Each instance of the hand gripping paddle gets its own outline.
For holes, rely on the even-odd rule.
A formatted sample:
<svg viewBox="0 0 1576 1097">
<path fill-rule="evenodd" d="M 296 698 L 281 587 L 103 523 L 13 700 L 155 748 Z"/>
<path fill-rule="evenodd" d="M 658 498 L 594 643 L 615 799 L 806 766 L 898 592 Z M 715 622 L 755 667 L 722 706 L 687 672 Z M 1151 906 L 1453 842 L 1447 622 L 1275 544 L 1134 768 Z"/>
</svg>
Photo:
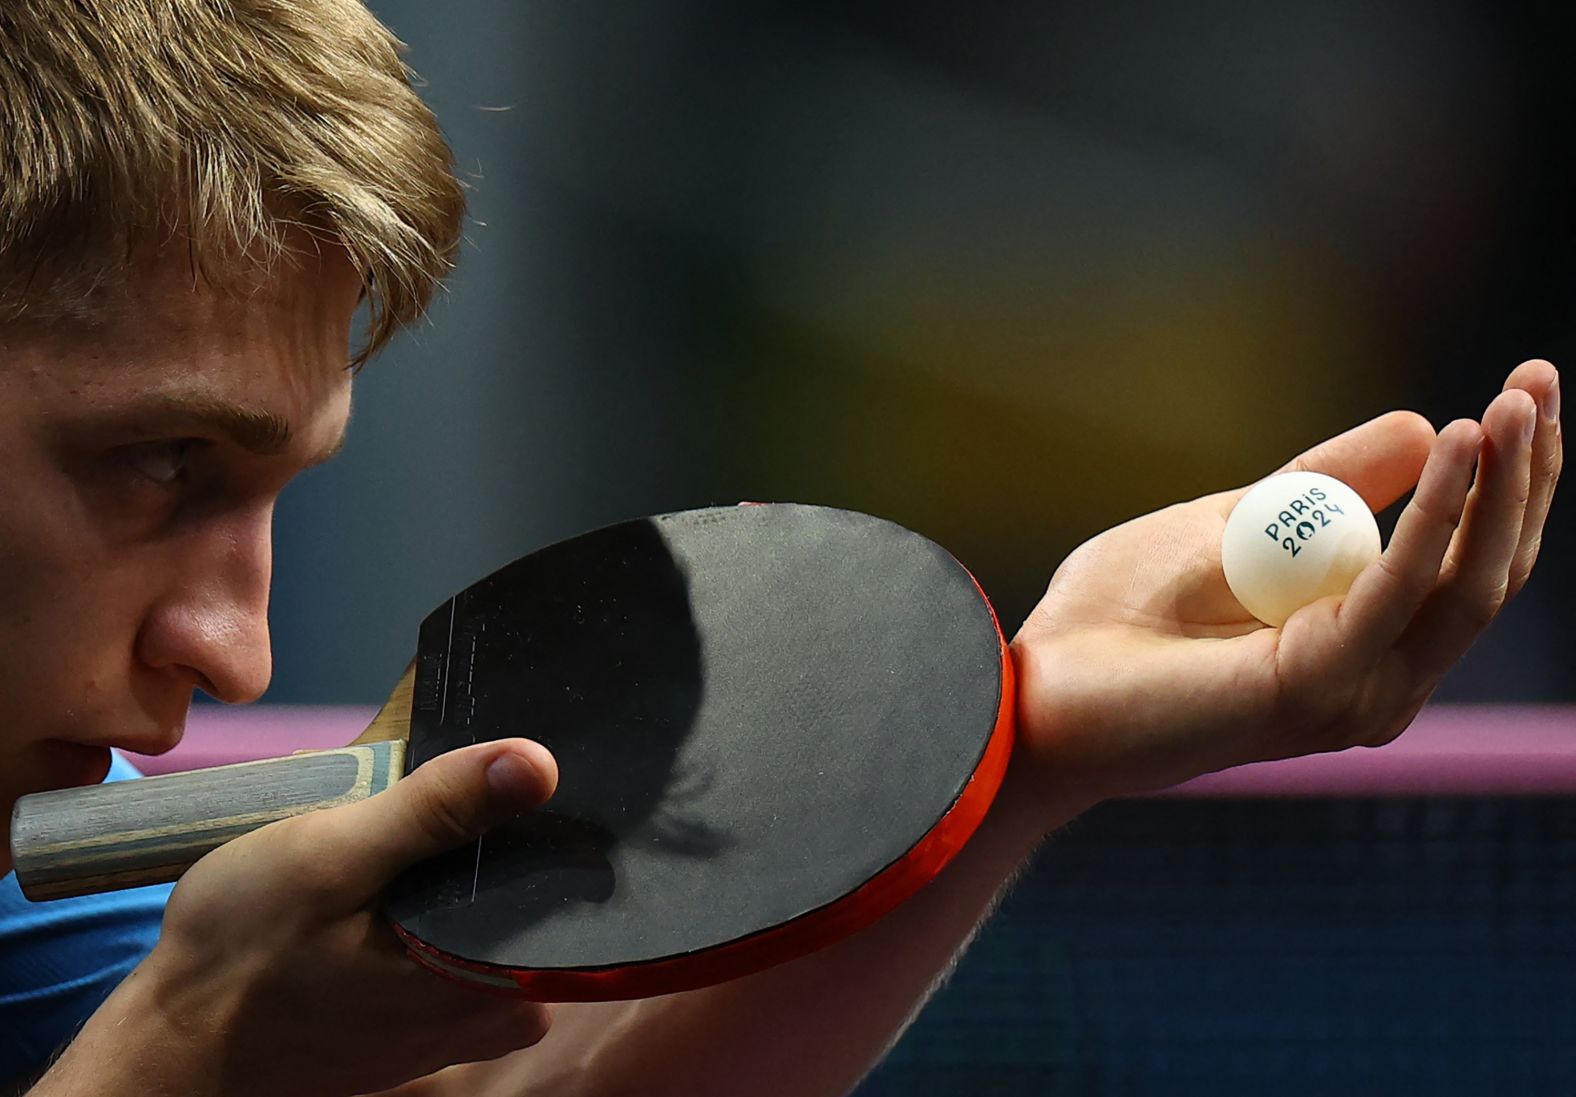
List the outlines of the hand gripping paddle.
<svg viewBox="0 0 1576 1097">
<path fill-rule="evenodd" d="M 935 877 L 980 823 L 1003 776 L 1011 746 L 1012 664 L 991 607 L 968 572 L 935 544 L 892 523 L 855 513 L 803 505 L 771 504 L 696 510 L 618 524 L 553 545 L 515 561 L 439 606 L 421 625 L 415 662 L 366 733 L 348 748 L 21 798 L 11 825 L 17 875 L 30 898 L 56 897 L 175 878 L 207 850 L 275 819 L 366 797 L 439 753 L 484 740 L 524 735 L 546 744 L 560 765 L 559 788 L 548 805 L 399 877 L 384 897 L 387 916 L 416 959 L 451 977 L 552 1002 L 652 996 L 724 981 L 807 953 L 871 923 Z"/>
</svg>

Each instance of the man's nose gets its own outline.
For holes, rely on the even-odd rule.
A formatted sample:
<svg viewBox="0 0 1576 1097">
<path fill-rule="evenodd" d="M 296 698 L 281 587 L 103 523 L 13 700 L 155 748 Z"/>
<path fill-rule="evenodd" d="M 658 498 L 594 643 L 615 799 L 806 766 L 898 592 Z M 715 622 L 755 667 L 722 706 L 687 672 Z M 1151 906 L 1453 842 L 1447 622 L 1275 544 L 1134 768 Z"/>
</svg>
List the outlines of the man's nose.
<svg viewBox="0 0 1576 1097">
<path fill-rule="evenodd" d="M 271 655 L 267 616 L 272 556 L 272 502 L 213 517 L 183 532 L 171 546 L 164 594 L 151 608 L 138 637 L 138 657 L 144 664 L 159 669 L 182 671 L 193 679 L 193 684 L 225 703 L 243 703 L 256 700 L 266 689 L 271 677 Z"/>
</svg>

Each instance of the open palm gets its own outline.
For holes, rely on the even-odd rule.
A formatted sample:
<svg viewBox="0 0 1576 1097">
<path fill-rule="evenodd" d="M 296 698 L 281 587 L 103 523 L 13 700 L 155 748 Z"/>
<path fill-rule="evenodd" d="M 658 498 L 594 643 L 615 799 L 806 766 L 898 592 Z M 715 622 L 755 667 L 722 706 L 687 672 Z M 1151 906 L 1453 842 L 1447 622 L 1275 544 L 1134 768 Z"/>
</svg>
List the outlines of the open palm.
<svg viewBox="0 0 1576 1097">
<path fill-rule="evenodd" d="M 1020 756 L 1058 781 L 1076 780 L 1099 797 L 1158 788 L 1236 764 L 1389 742 L 1403 731 L 1438 683 L 1531 572 L 1561 462 L 1556 373 L 1546 362 L 1530 362 L 1516 369 L 1481 421 L 1456 420 L 1437 435 L 1422 416 L 1398 411 L 1368 422 L 1303 454 L 1281 471 L 1306 468 L 1345 480 L 1377 511 L 1416 488 L 1382 557 L 1360 575 L 1347 595 L 1304 606 L 1279 629 L 1263 626 L 1243 609 L 1224 582 L 1219 551 L 1225 520 L 1246 488 L 1203 497 L 1135 519 L 1092 539 L 1066 559 L 1013 644 L 1019 675 Z"/>
</svg>

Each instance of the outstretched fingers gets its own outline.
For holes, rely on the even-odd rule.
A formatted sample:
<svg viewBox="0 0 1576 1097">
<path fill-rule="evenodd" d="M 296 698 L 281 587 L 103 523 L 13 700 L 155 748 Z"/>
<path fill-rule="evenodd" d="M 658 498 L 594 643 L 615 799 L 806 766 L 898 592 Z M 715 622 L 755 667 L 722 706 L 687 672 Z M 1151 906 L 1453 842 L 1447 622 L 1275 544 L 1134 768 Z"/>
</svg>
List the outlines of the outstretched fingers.
<svg viewBox="0 0 1576 1097">
<path fill-rule="evenodd" d="M 1441 431 L 1423 470 L 1412 498 L 1401 514 L 1390 541 L 1382 556 L 1359 575 L 1338 609 L 1337 620 L 1347 657 L 1356 666 L 1371 666 L 1398 641 L 1436 587 L 1446 555 L 1462 519 L 1473 477 L 1473 470 L 1483 435 L 1477 422 L 1459 419 Z"/>
<path fill-rule="evenodd" d="M 1538 406 L 1538 420 L 1532 447 L 1529 495 L 1518 544 L 1508 575 L 1508 594 L 1512 596 L 1519 591 L 1529 578 L 1539 553 L 1544 526 L 1563 464 L 1558 371 L 1547 361 L 1534 360 L 1519 365 L 1506 380 L 1505 389 L 1520 388 L 1534 398 Z"/>
<path fill-rule="evenodd" d="M 1413 676 L 1432 684 L 1442 677 L 1494 617 L 1510 593 L 1510 571 L 1522 539 L 1530 491 L 1531 460 L 1538 409 L 1530 395 L 1521 389 L 1510 389 L 1491 402 L 1482 422 L 1484 434 L 1475 481 L 1467 498 L 1462 519 L 1444 559 L 1438 583 L 1396 646 Z"/>
</svg>

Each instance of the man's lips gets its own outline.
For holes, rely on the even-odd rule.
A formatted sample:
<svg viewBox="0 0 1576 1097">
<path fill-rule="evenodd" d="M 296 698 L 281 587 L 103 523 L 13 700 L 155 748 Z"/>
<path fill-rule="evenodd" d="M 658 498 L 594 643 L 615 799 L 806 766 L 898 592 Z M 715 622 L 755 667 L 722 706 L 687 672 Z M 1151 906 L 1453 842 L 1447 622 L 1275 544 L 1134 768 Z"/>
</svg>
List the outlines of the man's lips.
<svg viewBox="0 0 1576 1097">
<path fill-rule="evenodd" d="M 133 730 L 118 729 L 114 734 L 101 736 L 91 735 L 74 736 L 64 741 L 73 745 L 84 746 L 102 750 L 112 748 L 126 752 L 144 755 L 161 755 L 173 749 L 182 739 L 184 732 L 184 719 L 170 727 L 150 726 L 146 728 Z"/>
<path fill-rule="evenodd" d="M 29 765 L 25 791 L 41 791 L 98 784 L 104 780 L 112 763 L 111 748 L 142 755 L 162 754 L 172 749 L 181 739 L 185 727 L 178 725 L 171 729 L 154 728 L 130 733 L 123 732 L 101 738 L 48 739 L 37 743 L 37 769 Z"/>
</svg>

